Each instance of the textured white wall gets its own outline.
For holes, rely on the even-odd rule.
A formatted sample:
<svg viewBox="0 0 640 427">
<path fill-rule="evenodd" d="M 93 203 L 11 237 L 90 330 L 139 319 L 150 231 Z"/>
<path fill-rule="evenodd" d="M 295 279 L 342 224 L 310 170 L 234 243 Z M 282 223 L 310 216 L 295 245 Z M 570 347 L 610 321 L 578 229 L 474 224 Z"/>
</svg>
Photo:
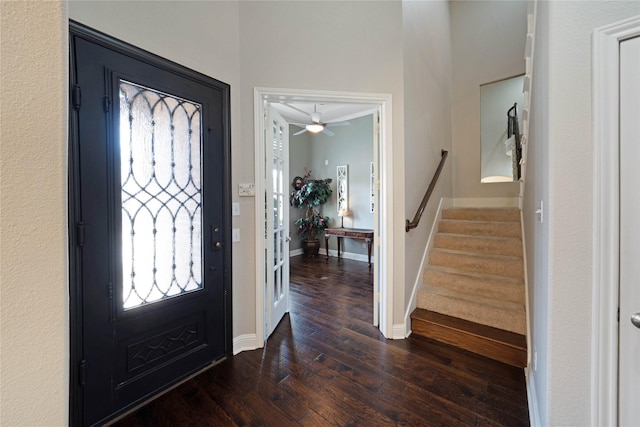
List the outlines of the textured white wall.
<svg viewBox="0 0 640 427">
<path fill-rule="evenodd" d="M 549 254 L 549 218 L 540 223 L 535 212 L 542 200 L 547 210 L 549 206 L 549 121 L 549 49 L 548 2 L 539 2 L 537 6 L 537 27 L 535 33 L 535 56 L 533 65 L 529 139 L 527 150 L 527 173 L 524 194 L 524 204 L 523 209 L 527 264 L 530 329 L 532 346 L 531 353 L 537 352 L 535 369 L 530 377 L 535 383 L 539 412 L 546 415 L 548 411 L 548 384 L 549 337 L 548 333 L 549 321 Z"/>
<path fill-rule="evenodd" d="M 212 2 L 176 1 L 154 2 L 152 8 L 149 1 L 114 2 L 110 1 L 73 1 L 69 3 L 69 18 L 74 20 L 231 85 L 232 192 L 232 201 L 240 203 L 241 216 L 232 218 L 232 227 L 241 229 L 241 241 L 233 244 L 233 337 L 253 333 L 255 328 L 254 311 L 244 309 L 249 302 L 239 296 L 250 295 L 252 299 L 255 292 L 253 284 L 255 280 L 253 216 L 254 209 L 253 198 L 239 198 L 237 193 L 238 183 L 253 182 L 253 147 L 240 144 L 240 88 L 239 52 L 240 26 L 237 2 Z"/>
<path fill-rule="evenodd" d="M 549 38 L 536 39 L 535 62 L 542 61 L 534 68 L 532 107 L 534 132 L 529 147 L 532 163 L 528 169 L 525 197 L 525 222 L 535 222 L 533 211 L 540 198 L 545 199 L 545 225 L 528 226 L 527 243 L 528 269 L 533 271 L 529 277 L 533 306 L 533 346 L 538 350 L 538 369 L 533 374 L 537 389 L 542 424 L 557 426 L 589 425 L 591 387 L 591 349 L 592 269 L 587 267 L 592 265 L 593 153 L 592 146 L 591 95 L 591 35 L 595 28 L 640 14 L 640 3 L 635 1 L 539 2 L 538 35 L 547 34 Z M 548 87 L 541 81 L 547 79 Z"/>
<path fill-rule="evenodd" d="M 246 123 L 253 117 L 253 87 L 304 89 L 392 94 L 393 108 L 393 187 L 395 202 L 392 211 L 395 226 L 393 242 L 382 242 L 393 250 L 396 259 L 403 260 L 405 251 L 405 235 L 402 220 L 404 213 L 404 128 L 402 55 L 402 3 L 398 1 L 357 1 L 353 2 L 301 1 L 240 1 L 242 85 L 240 89 L 242 116 Z M 403 268 L 394 268 L 394 324 L 404 322 L 404 288 L 396 285 L 405 283 Z M 239 143 L 248 149 L 243 158 L 253 163 L 253 126 L 243 126 Z M 246 262 L 253 262 L 253 255 L 246 254 Z"/>
<path fill-rule="evenodd" d="M 0 215 L 2 268 L 0 273 L 1 291 L 0 424 L 7 426 L 63 426 L 68 424 L 68 365 L 69 355 L 66 193 L 67 99 L 67 30 L 65 5 L 59 1 L 43 2 L 4 2 L 0 3 L 1 73 L 1 200 Z"/>
<path fill-rule="evenodd" d="M 452 62 L 453 66 L 453 196 L 462 198 L 499 197 L 518 197 L 519 187 L 517 183 L 480 184 L 480 85 L 498 80 L 523 74 L 525 70 L 524 53 L 526 37 L 526 1 L 522 0 L 512 1 L 451 1 Z"/>
<path fill-rule="evenodd" d="M 406 202 L 403 216 L 395 220 L 403 224 L 406 218 L 412 219 L 421 201 L 441 158 L 441 149 L 449 150 L 449 157 L 421 220 L 419 227 L 406 234 L 406 247 L 404 264 L 406 275 L 405 310 L 409 304 L 414 284 L 422 273 L 419 268 L 439 202 L 442 197 L 452 197 L 451 108 L 452 85 L 451 68 L 451 45 L 449 9 L 449 1 L 403 1 L 404 56 L 405 166 L 404 173 Z"/>
</svg>

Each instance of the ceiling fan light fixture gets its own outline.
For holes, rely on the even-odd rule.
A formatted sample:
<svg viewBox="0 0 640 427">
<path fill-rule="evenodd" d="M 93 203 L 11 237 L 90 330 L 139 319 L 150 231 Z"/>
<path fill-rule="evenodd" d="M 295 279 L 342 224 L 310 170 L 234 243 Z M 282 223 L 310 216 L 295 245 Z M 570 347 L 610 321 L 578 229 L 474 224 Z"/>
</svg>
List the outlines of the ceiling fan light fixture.
<svg viewBox="0 0 640 427">
<path fill-rule="evenodd" d="M 305 126 L 306 130 L 312 133 L 317 133 L 321 132 L 324 128 L 324 126 L 322 124 L 318 123 L 311 123 L 313 124 L 308 124 Z"/>
</svg>

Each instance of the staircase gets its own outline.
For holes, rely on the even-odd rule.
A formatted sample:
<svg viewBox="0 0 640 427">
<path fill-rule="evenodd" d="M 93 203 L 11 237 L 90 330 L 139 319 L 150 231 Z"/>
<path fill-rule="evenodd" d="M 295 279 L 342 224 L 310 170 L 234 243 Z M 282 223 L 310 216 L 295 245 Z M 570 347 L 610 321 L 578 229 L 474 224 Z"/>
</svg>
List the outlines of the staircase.
<svg viewBox="0 0 640 427">
<path fill-rule="evenodd" d="M 443 342 L 519 367 L 526 366 L 527 353 L 525 336 L 526 330 L 523 250 L 521 235 L 520 210 L 515 208 L 453 208 L 443 210 L 425 272 L 423 284 L 418 293 L 417 308 L 412 314 L 412 332 Z"/>
</svg>

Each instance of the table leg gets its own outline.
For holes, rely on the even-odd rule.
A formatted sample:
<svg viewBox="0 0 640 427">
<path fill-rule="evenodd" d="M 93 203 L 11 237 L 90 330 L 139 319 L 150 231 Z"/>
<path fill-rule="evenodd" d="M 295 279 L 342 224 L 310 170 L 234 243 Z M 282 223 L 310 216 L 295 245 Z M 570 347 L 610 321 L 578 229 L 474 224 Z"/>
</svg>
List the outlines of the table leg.
<svg viewBox="0 0 640 427">
<path fill-rule="evenodd" d="M 342 237 L 340 236 L 338 236 L 337 239 L 337 257 L 340 258 L 340 254 L 341 246 Z"/>
<path fill-rule="evenodd" d="M 326 256 L 326 260 L 328 263 L 329 255 L 329 235 L 325 235 L 325 240 Z"/>
<path fill-rule="evenodd" d="M 372 239 L 366 239 L 368 247 L 368 263 L 370 269 L 371 267 L 371 255 L 372 243 Z"/>
</svg>

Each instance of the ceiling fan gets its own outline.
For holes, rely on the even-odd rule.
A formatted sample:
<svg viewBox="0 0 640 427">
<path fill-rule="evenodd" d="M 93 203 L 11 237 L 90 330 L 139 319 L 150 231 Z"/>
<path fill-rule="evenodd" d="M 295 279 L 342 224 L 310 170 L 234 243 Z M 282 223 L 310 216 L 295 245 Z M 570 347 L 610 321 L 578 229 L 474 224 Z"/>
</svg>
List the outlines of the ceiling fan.
<svg viewBox="0 0 640 427">
<path fill-rule="evenodd" d="M 335 136 L 334 132 L 330 131 L 327 127 L 342 126 L 346 126 L 350 125 L 350 122 L 346 121 L 322 122 L 320 114 L 317 110 L 317 105 L 314 103 L 314 112 L 310 114 L 311 123 L 291 123 L 304 128 L 292 135 L 296 136 L 308 132 L 316 134 L 321 132 L 329 136 Z M 308 116 L 309 113 L 302 110 L 290 104 L 285 103 L 283 104 Z"/>
</svg>

